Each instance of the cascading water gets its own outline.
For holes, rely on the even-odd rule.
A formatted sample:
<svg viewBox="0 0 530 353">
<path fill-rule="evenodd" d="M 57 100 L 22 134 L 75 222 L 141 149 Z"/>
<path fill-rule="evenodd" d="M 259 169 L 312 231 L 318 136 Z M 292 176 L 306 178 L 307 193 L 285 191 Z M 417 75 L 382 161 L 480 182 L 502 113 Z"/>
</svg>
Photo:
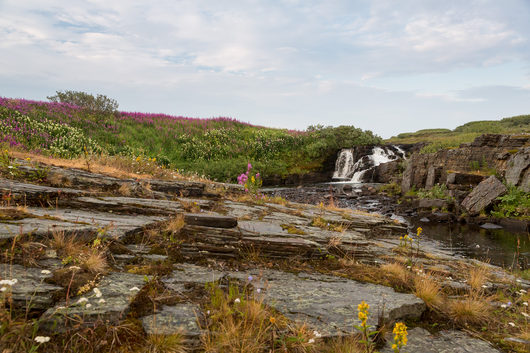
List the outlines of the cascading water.
<svg viewBox="0 0 530 353">
<path fill-rule="evenodd" d="M 390 162 L 399 159 L 405 159 L 405 152 L 397 146 L 376 146 L 368 150 L 365 149 L 363 154 L 361 149 L 357 150 L 353 149 L 346 149 L 341 151 L 337 159 L 333 179 L 337 181 L 348 181 L 354 183 L 361 183 L 367 181 L 371 181 L 367 177 L 366 173 L 370 171 L 374 171 L 376 167 L 381 164 Z M 357 156 L 357 160 L 354 162 L 355 156 Z"/>
</svg>

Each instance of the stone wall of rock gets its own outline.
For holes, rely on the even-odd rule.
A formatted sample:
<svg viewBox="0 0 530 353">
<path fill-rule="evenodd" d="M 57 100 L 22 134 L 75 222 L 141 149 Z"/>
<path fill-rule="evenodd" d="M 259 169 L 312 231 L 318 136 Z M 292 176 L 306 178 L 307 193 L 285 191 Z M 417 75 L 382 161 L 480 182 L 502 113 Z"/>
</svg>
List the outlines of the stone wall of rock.
<svg viewBox="0 0 530 353">
<path fill-rule="evenodd" d="M 439 151 L 431 154 L 422 154 L 416 153 L 412 155 L 403 174 L 402 185 L 402 191 L 407 193 L 412 187 L 421 188 L 429 188 L 436 184 L 443 184 L 464 185 L 468 188 L 478 184 L 483 179 L 479 176 L 473 178 L 471 173 L 478 169 L 485 171 L 495 171 L 497 175 L 506 176 L 508 182 L 528 190 L 530 181 L 530 134 L 513 135 L 485 134 L 476 138 L 472 143 L 462 144 L 459 148 Z M 464 184 L 457 184 L 460 180 Z"/>
</svg>

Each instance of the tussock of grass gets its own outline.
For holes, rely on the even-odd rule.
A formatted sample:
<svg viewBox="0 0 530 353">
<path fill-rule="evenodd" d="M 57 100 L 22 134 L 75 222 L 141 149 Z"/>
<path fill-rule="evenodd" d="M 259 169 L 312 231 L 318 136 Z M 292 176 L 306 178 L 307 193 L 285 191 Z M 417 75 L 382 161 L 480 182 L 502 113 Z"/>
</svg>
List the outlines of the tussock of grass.
<svg viewBox="0 0 530 353">
<path fill-rule="evenodd" d="M 409 284 L 409 280 L 411 276 L 410 272 L 403 265 L 399 263 L 394 262 L 394 263 L 383 264 L 380 268 L 384 272 L 388 273 L 400 286 L 407 287 Z"/>
<path fill-rule="evenodd" d="M 414 294 L 423 300 L 427 306 L 431 307 L 435 307 L 439 306 L 442 301 L 441 292 L 441 288 L 439 284 L 430 276 L 417 276 L 414 280 Z"/>
<path fill-rule="evenodd" d="M 468 280 L 468 284 L 470 285 L 471 289 L 478 293 L 482 291 L 482 287 L 486 281 L 487 277 L 486 275 L 487 273 L 487 269 L 483 266 L 476 266 L 469 269 Z"/>
<path fill-rule="evenodd" d="M 179 333 L 176 333 L 171 335 L 159 335 L 153 334 L 148 336 L 146 340 L 146 346 L 142 352 L 147 353 L 184 353 L 189 352 L 185 345 L 185 339 L 183 335 Z"/>
<path fill-rule="evenodd" d="M 81 268 L 91 273 L 95 274 L 102 273 L 106 272 L 108 266 L 106 257 L 105 253 L 99 252 L 96 250 L 86 253 L 82 254 L 79 258 L 79 263 Z"/>
<path fill-rule="evenodd" d="M 178 232 L 183 228 L 185 224 L 184 217 L 182 214 L 177 214 L 167 222 L 165 230 L 169 232 L 177 233 Z"/>
<path fill-rule="evenodd" d="M 364 347 L 360 343 L 357 338 L 353 337 L 344 337 L 342 338 L 337 338 L 332 340 L 325 346 L 321 348 L 320 352 L 327 353 L 364 353 L 365 351 Z"/>
<path fill-rule="evenodd" d="M 459 324 L 484 324 L 488 321 L 490 312 L 490 305 L 486 299 L 468 297 L 462 300 L 458 299 L 448 301 L 449 307 L 449 312 L 452 319 Z"/>
</svg>

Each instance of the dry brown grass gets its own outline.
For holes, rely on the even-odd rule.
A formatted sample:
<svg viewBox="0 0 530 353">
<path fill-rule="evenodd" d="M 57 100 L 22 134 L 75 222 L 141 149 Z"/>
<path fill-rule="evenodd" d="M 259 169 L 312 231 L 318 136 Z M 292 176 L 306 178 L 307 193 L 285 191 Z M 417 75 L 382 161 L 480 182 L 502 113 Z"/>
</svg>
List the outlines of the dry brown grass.
<svg viewBox="0 0 530 353">
<path fill-rule="evenodd" d="M 323 347 L 319 348 L 318 352 L 329 353 L 364 353 L 365 349 L 364 348 L 356 337 L 342 337 L 340 338 L 336 338 L 331 340 Z"/>
<path fill-rule="evenodd" d="M 82 252 L 84 244 L 78 240 L 74 234 L 67 234 L 62 230 L 55 230 L 52 232 L 52 236 L 49 242 L 50 247 L 56 250 L 59 256 L 73 256 Z"/>
<path fill-rule="evenodd" d="M 406 269 L 406 267 L 399 263 L 395 262 L 391 263 L 385 264 L 379 268 L 383 271 L 387 273 L 400 285 L 405 287 L 409 286 L 409 281 L 411 277 L 411 273 Z"/>
<path fill-rule="evenodd" d="M 177 215 L 169 220 L 166 225 L 165 230 L 169 232 L 177 233 L 178 232 L 184 227 L 185 223 L 184 219 L 184 215 L 180 214 L 177 214 Z"/>
<path fill-rule="evenodd" d="M 151 334 L 147 336 L 146 340 L 146 344 L 144 348 L 141 352 L 144 353 L 184 353 L 189 352 L 185 345 L 185 340 L 184 336 L 180 333 L 174 333 L 176 334 L 167 335 Z"/>
<path fill-rule="evenodd" d="M 469 269 L 468 278 L 468 284 L 470 285 L 471 289 L 478 293 L 478 292 L 482 291 L 482 287 L 486 281 L 487 279 L 487 269 L 483 266 L 475 266 Z"/>
<path fill-rule="evenodd" d="M 194 175 L 183 175 L 171 170 L 155 165 L 148 169 L 149 173 L 143 172 L 138 173 L 138 166 L 135 160 L 128 157 L 120 156 L 114 156 L 96 155 L 90 157 L 90 172 L 98 173 L 120 178 L 149 179 L 154 178 L 170 180 L 193 180 L 211 183 L 210 180 Z M 73 168 L 87 170 L 87 160 L 84 158 L 70 159 L 66 159 L 49 156 L 8 148 L 9 154 L 13 157 L 21 159 L 29 158 L 34 162 L 65 168 Z"/>
<path fill-rule="evenodd" d="M 122 183 L 119 188 L 118 191 L 119 194 L 123 196 L 131 196 L 132 192 L 132 191 L 131 187 L 129 183 Z"/>
<path fill-rule="evenodd" d="M 108 266 L 106 257 L 105 253 L 97 250 L 94 250 L 79 256 L 80 267 L 93 274 L 104 273 L 106 272 Z"/>
<path fill-rule="evenodd" d="M 414 280 L 414 294 L 420 298 L 424 301 L 426 305 L 432 308 L 437 307 L 441 304 L 442 300 L 441 293 L 441 286 L 435 281 L 433 277 L 425 275 L 427 276 L 416 276 Z"/>
<path fill-rule="evenodd" d="M 466 297 L 468 298 L 451 300 L 448 303 L 449 314 L 454 321 L 460 324 L 486 324 L 490 313 L 490 305 L 486 298 L 480 298 Z"/>
</svg>

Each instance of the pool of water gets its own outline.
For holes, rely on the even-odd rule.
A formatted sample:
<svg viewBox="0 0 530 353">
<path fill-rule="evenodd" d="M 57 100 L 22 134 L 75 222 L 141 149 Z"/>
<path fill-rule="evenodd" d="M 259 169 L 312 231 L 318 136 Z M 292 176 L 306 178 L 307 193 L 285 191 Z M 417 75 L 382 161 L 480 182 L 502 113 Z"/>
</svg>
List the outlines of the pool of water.
<svg viewBox="0 0 530 353">
<path fill-rule="evenodd" d="M 392 216 L 406 222 L 412 234 L 417 227 L 422 227 L 424 239 L 437 248 L 449 251 L 457 255 L 473 258 L 483 261 L 487 261 L 495 265 L 506 267 L 524 269 L 530 268 L 530 234 L 526 232 L 516 232 L 503 229 L 486 229 L 476 225 L 453 223 L 446 223 L 431 221 L 427 222 L 416 217 L 404 217 L 395 214 L 393 205 L 380 198 L 368 195 L 352 195 L 364 185 L 358 184 L 350 184 L 348 189 L 351 197 L 341 197 L 339 188 L 342 188 L 350 183 L 329 183 L 305 186 L 301 188 L 273 188 L 266 190 L 267 192 L 284 197 L 289 200 L 317 204 L 321 202 L 329 202 L 330 194 L 334 194 L 334 201 L 338 206 L 364 210 L 376 213 L 382 213 L 388 216 Z"/>
</svg>

